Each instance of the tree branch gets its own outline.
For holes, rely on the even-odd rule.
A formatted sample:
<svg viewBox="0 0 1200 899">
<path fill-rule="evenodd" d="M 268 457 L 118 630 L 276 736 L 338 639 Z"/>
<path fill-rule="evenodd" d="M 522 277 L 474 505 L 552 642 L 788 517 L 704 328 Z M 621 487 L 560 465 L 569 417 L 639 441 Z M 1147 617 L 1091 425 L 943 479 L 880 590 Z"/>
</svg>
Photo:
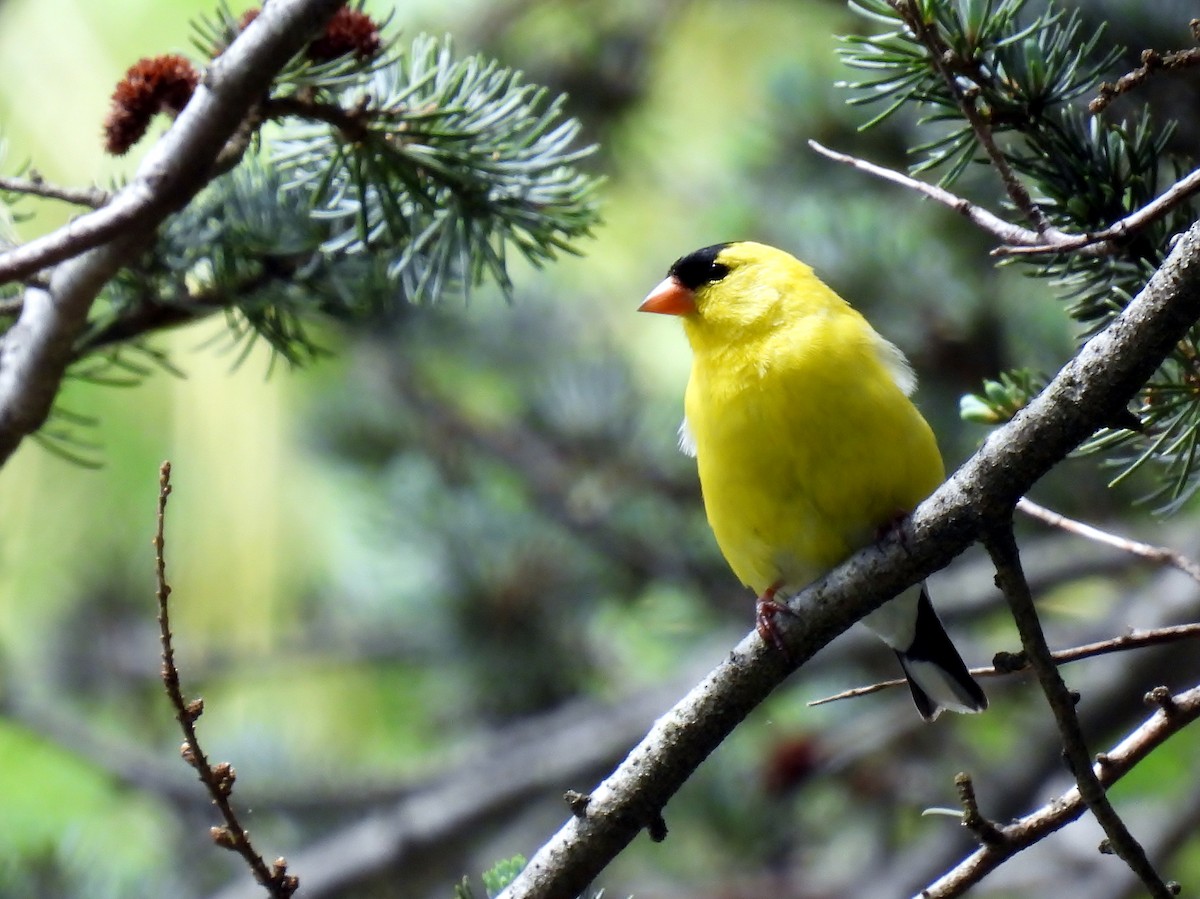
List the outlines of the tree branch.
<svg viewBox="0 0 1200 899">
<path fill-rule="evenodd" d="M 1087 808 L 1077 785 L 1038 809 L 999 830 L 1003 840 L 984 845 L 921 892 L 920 899 L 950 899 L 961 895 L 1014 855 L 1080 817 Z M 1155 749 L 1177 732 L 1200 717 L 1200 687 L 1194 687 L 1188 691 L 1169 697 L 1169 708 L 1161 708 L 1111 750 L 1098 756 L 1097 762 L 1089 767 L 1100 784 L 1106 788 L 1117 782 Z"/>
<path fill-rule="evenodd" d="M 1067 688 L 1050 653 L 1021 564 L 1011 520 L 1007 518 L 985 533 L 983 541 L 996 567 L 996 582 L 1008 601 L 1024 647 L 1025 654 L 1036 674 L 1057 722 L 1066 759 L 1075 777 L 1081 797 L 1105 832 L 1109 846 L 1143 882 L 1152 896 L 1167 899 L 1175 894 L 1165 883 L 1154 868 L 1141 845 L 1132 834 L 1109 800 L 1103 786 L 1092 768 L 1092 760 L 1075 709 L 1076 696 Z"/>
<path fill-rule="evenodd" d="M 949 66 L 958 56 L 944 41 L 934 25 L 926 22 L 913 3 L 903 0 L 888 0 L 891 6 L 928 51 L 930 63 L 939 74 L 951 96 L 955 99 L 963 116 L 971 127 L 980 146 L 998 175 L 1015 208 L 1031 222 L 1039 235 L 1048 240 L 1057 240 L 1065 236 L 1054 227 L 1010 165 L 1006 156 L 997 146 L 991 125 L 976 103 L 978 88 L 965 89 Z"/>
<path fill-rule="evenodd" d="M 103 208 L 80 217 L 58 231 L 0 256 L 0 281 L 23 277 L 59 261 L 48 289 L 28 288 L 21 316 L 0 342 L 0 464 L 7 459 L 22 441 L 45 421 L 72 354 L 73 342 L 86 321 L 88 309 L 103 285 L 133 256 L 166 217 L 187 203 L 209 180 L 221 152 L 265 90 L 265 86 L 341 4 L 342 0 L 274 0 L 211 66 L 203 82 L 176 122 L 145 158 L 133 180 Z"/>
<path fill-rule="evenodd" d="M 1200 314 L 1200 223 L 1181 236 L 1162 268 L 1106 329 L 1092 338 L 1033 401 L 1007 424 L 991 433 L 982 447 L 885 542 L 865 549 L 803 591 L 790 605 L 802 614 L 779 618 L 779 631 L 788 648 L 788 658 L 764 646 L 754 633 L 743 640 L 725 661 L 662 718 L 612 775 L 592 792 L 585 816 L 574 817 L 534 855 L 526 869 L 502 895 L 506 899 L 576 896 L 642 829 L 660 820 L 664 807 L 700 763 L 785 677 L 850 625 L 904 588 L 948 563 L 994 522 L 1007 518 L 1016 502 L 1041 476 L 1124 407 Z"/>
<path fill-rule="evenodd" d="M 187 701 L 183 694 L 175 658 L 169 611 L 170 586 L 167 581 L 164 548 L 165 515 L 168 498 L 172 490 L 170 482 L 171 464 L 166 461 L 161 465 L 154 546 L 162 666 L 161 676 L 167 694 L 184 735 L 181 752 L 184 761 L 195 770 L 225 822 L 223 826 L 212 826 L 210 833 L 215 843 L 240 855 L 246 862 L 257 881 L 276 899 L 288 899 L 298 888 L 298 879 L 287 871 L 286 863 L 281 857 L 269 868 L 263 858 L 254 848 L 229 799 L 236 777 L 233 767 L 227 761 L 212 766 L 200 744 L 195 725 L 204 708 L 203 699 Z"/>
<path fill-rule="evenodd" d="M 984 208 L 937 185 L 927 183 L 899 172 L 844 153 L 832 150 L 811 139 L 807 142 L 809 147 L 818 153 L 834 161 L 848 165 L 855 169 L 912 190 L 964 216 L 967 220 L 1006 245 L 1041 245 L 1045 243 L 1045 237 L 1036 231 L 1009 222 Z"/>
<path fill-rule="evenodd" d="M 1200 564 L 1181 553 L 1167 547 L 1157 546 L 1111 534 L 1095 527 L 1064 516 L 1023 497 L 1017 504 L 1016 509 L 1051 526 L 1112 547 L 1158 564 L 1174 567 L 1200 583 Z"/>
<path fill-rule="evenodd" d="M 1099 231 L 1076 235 L 1061 234 L 1053 239 L 1044 239 L 1031 243 L 1009 242 L 1016 245 L 998 247 L 992 251 L 992 255 L 1001 256 L 1031 255 L 1081 250 L 1097 255 L 1110 249 L 1112 242 L 1120 240 L 1143 228 L 1162 217 L 1200 190 L 1200 169 L 1186 175 L 1148 204 Z"/>
<path fill-rule="evenodd" d="M 1133 631 L 1111 639 L 1051 652 L 1051 657 L 1056 665 L 1060 665 L 1111 653 L 1167 644 L 1182 640 L 1200 638 L 1200 623 L 1171 626 L 1142 631 Z M 997 664 L 969 669 L 972 676 L 978 678 L 987 678 L 1005 676 L 1025 670 L 1029 667 L 1029 661 L 1023 653 L 996 653 Z M 888 689 L 907 685 L 907 681 L 901 678 L 888 680 L 850 689 L 806 703 L 810 707 L 868 695 Z"/>
<path fill-rule="evenodd" d="M 1120 77 L 1116 83 L 1104 82 L 1100 85 L 1097 96 L 1088 105 L 1089 111 L 1095 116 L 1104 111 L 1116 97 L 1134 90 L 1146 82 L 1156 73 L 1167 71 L 1179 71 L 1200 65 L 1200 49 L 1190 48 L 1185 50 L 1174 51 L 1162 54 L 1152 49 L 1143 50 L 1141 55 L 1142 65 Z M 1200 27 L 1196 24 L 1200 20 L 1194 19 L 1190 22 L 1194 38 L 1200 40 Z"/>
<path fill-rule="evenodd" d="M 1056 231 L 1043 234 L 1007 221 L 984 208 L 937 185 L 931 184 L 866 160 L 830 149 L 812 139 L 807 142 L 813 150 L 830 159 L 881 179 L 912 190 L 964 216 L 969 221 L 1003 244 L 991 251 L 994 256 L 1034 255 L 1078 251 L 1095 256 L 1108 255 L 1116 249 L 1115 243 L 1159 219 L 1200 190 L 1200 170 L 1194 171 L 1182 178 L 1145 206 L 1099 231 L 1077 234 Z"/>
<path fill-rule="evenodd" d="M 27 178 L 0 176 L 0 191 L 35 196 L 48 199 L 54 199 L 76 205 L 98 208 L 109 202 L 111 195 L 106 191 L 97 187 L 85 188 L 73 188 L 54 185 L 47 182 L 38 174 L 31 172 L 31 176 Z"/>
</svg>

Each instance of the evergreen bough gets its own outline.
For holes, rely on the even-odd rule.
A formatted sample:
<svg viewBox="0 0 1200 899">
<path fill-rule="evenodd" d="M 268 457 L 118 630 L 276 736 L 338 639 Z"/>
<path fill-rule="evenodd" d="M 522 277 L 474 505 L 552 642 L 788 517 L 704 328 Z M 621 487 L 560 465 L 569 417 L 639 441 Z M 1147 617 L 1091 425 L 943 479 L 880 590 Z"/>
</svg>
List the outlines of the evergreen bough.
<svg viewBox="0 0 1200 899">
<path fill-rule="evenodd" d="M 1043 234 L 1082 235 L 1102 231 L 1148 205 L 1184 172 L 1196 169 L 1197 159 L 1173 157 L 1167 152 L 1174 123 L 1158 121 L 1146 107 L 1117 118 L 1107 108 L 1114 86 L 1102 82 L 1122 53 L 1105 40 L 1102 27 L 1086 33 L 1079 14 L 1046 4 L 1033 13 L 1027 0 L 855 0 L 850 5 L 880 27 L 876 33 L 843 37 L 842 55 L 850 66 L 869 74 L 849 84 L 854 104 L 881 104 L 884 110 L 863 127 L 871 127 L 899 112 L 917 111 L 918 127 L 934 134 L 910 148 L 912 173 L 939 172 L 942 187 L 952 186 L 976 163 L 989 164 L 1001 175 L 998 203 Z M 1146 499 L 1165 512 L 1177 509 L 1200 489 L 1200 329 L 1195 327 L 1143 389 L 1137 410 L 1087 443 L 1082 452 L 1105 452 L 1120 471 L 1114 484 L 1144 466 L 1154 470 L 1157 485 Z M 1189 194 L 1143 225 L 1085 249 L 1059 250 L 1049 238 L 1045 252 L 1005 256 L 1005 260 L 1052 284 L 1086 337 L 1100 330 L 1124 308 L 1166 258 L 1172 238 L 1197 218 L 1195 196 Z M 1015 371 L 987 384 L 982 394 L 963 400 L 971 419 L 1005 421 L 1037 391 L 1027 372 Z"/>
</svg>

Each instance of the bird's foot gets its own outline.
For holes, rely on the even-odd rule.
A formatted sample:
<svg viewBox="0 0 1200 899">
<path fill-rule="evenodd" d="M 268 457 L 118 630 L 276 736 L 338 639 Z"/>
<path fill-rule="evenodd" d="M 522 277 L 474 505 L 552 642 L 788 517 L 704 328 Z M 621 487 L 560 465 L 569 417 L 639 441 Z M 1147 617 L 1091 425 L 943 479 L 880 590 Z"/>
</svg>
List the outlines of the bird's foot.
<svg viewBox="0 0 1200 899">
<path fill-rule="evenodd" d="M 782 584 L 777 582 L 770 587 L 757 599 L 756 608 L 756 629 L 761 639 L 786 656 L 789 654 L 775 623 L 776 616 L 780 614 L 786 614 L 796 618 L 800 616 L 785 604 L 777 601 L 775 597 Z"/>
</svg>

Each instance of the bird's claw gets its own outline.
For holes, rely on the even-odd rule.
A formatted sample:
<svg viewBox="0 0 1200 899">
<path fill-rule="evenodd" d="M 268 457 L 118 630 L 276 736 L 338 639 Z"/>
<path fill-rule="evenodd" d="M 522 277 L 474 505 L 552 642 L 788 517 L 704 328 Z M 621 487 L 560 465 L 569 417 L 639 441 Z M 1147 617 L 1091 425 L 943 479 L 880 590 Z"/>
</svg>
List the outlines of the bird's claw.
<svg viewBox="0 0 1200 899">
<path fill-rule="evenodd" d="M 757 600 L 756 609 L 756 629 L 761 639 L 789 658 L 790 654 L 776 626 L 775 619 L 778 614 L 785 614 L 794 617 L 800 617 L 790 607 L 774 599 L 780 585 L 773 585 Z"/>
</svg>

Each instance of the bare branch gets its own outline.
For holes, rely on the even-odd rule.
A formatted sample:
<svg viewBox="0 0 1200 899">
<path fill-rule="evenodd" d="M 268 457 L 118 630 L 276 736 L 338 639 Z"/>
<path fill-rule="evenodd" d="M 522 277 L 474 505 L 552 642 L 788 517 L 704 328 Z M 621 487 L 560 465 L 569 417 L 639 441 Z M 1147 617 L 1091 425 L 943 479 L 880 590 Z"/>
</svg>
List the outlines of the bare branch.
<svg viewBox="0 0 1200 899">
<path fill-rule="evenodd" d="M 1036 674 L 1057 722 L 1067 761 L 1075 777 L 1081 796 L 1107 836 L 1108 845 L 1143 882 L 1152 896 L 1167 899 L 1175 894 L 1157 873 L 1141 845 L 1132 834 L 1109 800 L 1104 788 L 1092 767 L 1092 760 L 1075 711 L 1076 696 L 1067 688 L 1050 653 L 1024 573 L 1009 518 L 983 534 L 983 541 L 996 567 L 996 582 L 1008 601 L 1024 647 L 1025 654 Z"/>
<path fill-rule="evenodd" d="M 1028 245 L 1011 241 L 1009 246 L 999 247 L 992 251 L 992 255 L 1031 255 L 1087 249 L 1094 255 L 1111 252 L 1111 243 L 1122 239 L 1163 217 L 1191 196 L 1200 191 L 1200 168 L 1180 179 L 1153 201 L 1102 230 L 1079 235 L 1065 235 L 1053 240 L 1042 240 Z"/>
<path fill-rule="evenodd" d="M 1167 644 L 1187 639 L 1200 638 L 1200 624 L 1185 624 L 1142 631 L 1132 631 L 1117 637 L 1052 652 L 1051 657 L 1056 664 L 1060 665 L 1111 653 Z M 971 676 L 978 678 L 988 678 L 1004 676 L 1026 670 L 1029 666 L 1028 660 L 1023 653 L 997 653 L 996 658 L 1001 660 L 1001 664 L 969 669 Z M 906 679 L 893 679 L 846 690 L 832 695 L 807 702 L 807 706 L 816 706 L 846 699 L 856 698 L 907 684 Z"/>
<path fill-rule="evenodd" d="M 54 185 L 47 182 L 38 174 L 34 173 L 29 178 L 10 177 L 0 176 L 0 191 L 59 200 L 76 205 L 98 208 L 104 206 L 111 198 L 110 193 L 99 188 L 73 188 Z"/>
<path fill-rule="evenodd" d="M 1181 553 L 1166 547 L 1162 547 L 1120 537 L 1079 521 L 1063 516 L 1024 497 L 1015 505 L 1018 510 L 1051 526 L 1112 547 L 1158 564 L 1175 567 L 1200 584 L 1200 564 Z"/>
<path fill-rule="evenodd" d="M 55 231 L 0 254 L 0 282 L 22 280 L 45 268 L 74 257 L 111 239 L 143 218 L 152 198 L 148 193 L 137 190 L 131 184 L 118 193 L 113 201 L 101 208 L 73 220 Z"/>
<path fill-rule="evenodd" d="M 269 868 L 260 854 L 255 850 L 230 801 L 236 774 L 228 762 L 211 765 L 199 742 L 194 725 L 204 710 L 203 699 L 187 701 L 182 693 L 179 674 L 175 659 L 169 613 L 169 598 L 171 591 L 166 579 L 164 548 L 165 513 L 168 498 L 172 490 L 170 482 L 171 464 L 165 461 L 160 468 L 159 493 L 154 541 L 159 628 L 162 651 L 162 680 L 185 738 L 181 748 L 181 756 L 197 773 L 225 822 L 224 826 L 211 828 L 211 835 L 215 843 L 239 854 L 248 864 L 256 880 L 276 899 L 287 899 L 298 889 L 299 879 L 288 873 L 286 862 L 280 858 Z"/>
<path fill-rule="evenodd" d="M 1162 54 L 1152 49 L 1143 50 L 1141 56 L 1142 65 L 1119 78 L 1116 83 L 1103 82 L 1099 87 L 1098 96 L 1089 103 L 1089 110 L 1094 116 L 1103 112 L 1114 99 L 1139 87 L 1151 78 L 1155 73 L 1167 71 L 1178 71 L 1200 65 L 1200 48 L 1190 48 L 1185 50 L 1174 51 Z M 1197 33 L 1196 20 L 1192 20 L 1193 34 Z"/>
<path fill-rule="evenodd" d="M 962 215 L 975 225 L 1005 244 L 1012 245 L 1044 245 L 1045 237 L 1037 232 L 1011 223 L 981 207 L 939 186 L 924 182 L 888 168 L 825 147 L 811 138 L 807 144 L 815 151 L 834 161 L 842 163 L 879 178 L 915 191 L 945 206 Z"/>
<path fill-rule="evenodd" d="M 999 829 L 1004 841 L 984 845 L 921 892 L 922 899 L 947 899 L 961 895 L 1012 856 L 1080 817 L 1087 808 L 1077 786 L 1050 800 L 1042 807 Z M 1117 782 L 1155 749 L 1180 730 L 1200 717 L 1200 686 L 1170 697 L 1171 711 L 1160 709 L 1112 749 L 1098 756 L 1097 763 L 1088 766 L 1100 784 L 1106 788 Z M 1168 895 L 1173 895 L 1173 884 L 1167 884 Z"/>
<path fill-rule="evenodd" d="M 134 179 L 102 209 L 83 215 L 59 231 L 0 256 L 0 281 L 24 277 L 43 267 L 67 259 L 54 272 L 48 289 L 29 288 L 19 319 L 0 342 L 0 463 L 7 459 L 25 437 L 42 425 L 48 414 L 90 306 L 101 288 L 142 246 L 165 217 L 188 202 L 214 174 L 214 164 L 263 93 L 267 83 L 341 4 L 341 0 L 274 0 L 211 66 L 202 84 L 170 130 L 146 156 Z"/>
<path fill-rule="evenodd" d="M 992 845 L 1004 842 L 1006 838 L 1000 828 L 982 814 L 979 808 L 973 782 L 967 773 L 959 773 L 955 778 L 955 785 L 964 811 L 962 823 L 984 845 Z"/>
<path fill-rule="evenodd" d="M 855 169 L 914 191 L 962 215 L 973 224 L 1004 244 L 992 250 L 993 256 L 1035 255 L 1073 251 L 1086 251 L 1086 255 L 1109 255 L 1116 249 L 1116 243 L 1164 216 L 1200 190 L 1200 168 L 1180 179 L 1152 202 L 1100 231 L 1074 235 L 1059 231 L 1043 234 L 1007 221 L 984 208 L 939 186 L 925 182 L 902 173 L 826 147 L 811 138 L 807 143 L 813 150 L 830 159 L 850 166 Z"/>
</svg>

